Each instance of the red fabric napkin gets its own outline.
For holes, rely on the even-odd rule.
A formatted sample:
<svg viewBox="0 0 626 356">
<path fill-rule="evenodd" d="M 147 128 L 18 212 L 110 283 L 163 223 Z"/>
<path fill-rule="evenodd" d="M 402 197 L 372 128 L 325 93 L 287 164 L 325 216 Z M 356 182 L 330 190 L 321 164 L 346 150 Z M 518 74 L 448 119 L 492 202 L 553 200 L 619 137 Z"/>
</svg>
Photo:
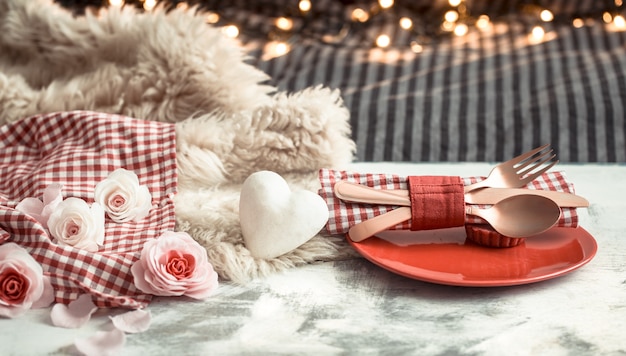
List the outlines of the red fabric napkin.
<svg viewBox="0 0 626 356">
<path fill-rule="evenodd" d="M 411 204 L 411 230 L 427 230 L 451 227 L 464 226 L 465 220 L 464 187 L 460 177 L 448 176 L 411 176 L 407 178 Z"/>
<path fill-rule="evenodd" d="M 346 234 L 351 226 L 397 208 L 393 206 L 356 203 L 347 203 L 338 198 L 334 193 L 334 183 L 341 180 L 362 184 L 379 189 L 409 189 L 408 177 L 390 174 L 374 174 L 323 169 L 318 172 L 321 185 L 320 195 L 327 203 L 330 213 L 329 221 L 326 227 L 327 232 L 331 234 Z M 421 206 L 425 209 L 435 209 L 429 212 L 417 212 L 420 217 L 437 219 L 436 225 L 449 224 L 452 215 L 456 218 L 458 213 L 447 211 L 452 206 L 459 210 L 460 205 L 456 202 L 446 202 L 447 206 L 437 206 L 441 194 L 453 196 L 459 199 L 457 194 L 451 193 L 442 188 L 435 192 L 437 197 L 431 201 L 424 200 Z M 528 184 L 525 188 L 530 189 L 537 189 L 558 191 L 570 193 L 574 193 L 573 184 L 568 182 L 564 172 L 547 172 Z M 575 208 L 561 208 L 562 214 L 560 219 L 556 226 L 569 227 L 576 227 L 578 223 L 578 217 Z M 391 229 L 413 230 L 422 229 L 430 223 L 426 222 L 420 222 L 416 229 L 413 225 L 416 221 L 409 220 L 399 224 Z M 440 181 L 445 183 L 447 179 L 455 180 L 459 178 L 463 186 L 485 179 L 485 177 L 452 177 Z M 478 217 L 464 214 L 465 225 L 485 225 L 486 221 Z M 445 217 L 432 217 L 439 212 Z M 487 207 L 484 205 L 475 205 L 481 207 Z"/>
<path fill-rule="evenodd" d="M 67 303 L 86 293 L 91 294 L 98 306 L 122 306 L 134 308 L 145 306 L 152 298 L 135 288 L 130 268 L 138 259 L 144 242 L 174 228 L 175 218 L 173 198 L 177 188 L 175 125 L 133 119 L 127 117 L 98 113 L 76 111 L 33 116 L 0 128 L 0 239 L 0 243 L 11 241 L 25 248 L 42 266 L 46 275 L 50 276 L 57 302 Z M 107 218 L 105 225 L 105 242 L 98 252 L 93 253 L 71 247 L 59 246 L 51 241 L 45 229 L 33 218 L 14 209 L 21 200 L 27 197 L 42 198 L 44 188 L 53 183 L 63 184 L 63 197 L 78 197 L 92 204 L 95 185 L 118 168 L 123 168 L 137 173 L 140 183 L 148 187 L 152 196 L 153 207 L 148 217 L 139 222 L 116 223 Z"/>
</svg>

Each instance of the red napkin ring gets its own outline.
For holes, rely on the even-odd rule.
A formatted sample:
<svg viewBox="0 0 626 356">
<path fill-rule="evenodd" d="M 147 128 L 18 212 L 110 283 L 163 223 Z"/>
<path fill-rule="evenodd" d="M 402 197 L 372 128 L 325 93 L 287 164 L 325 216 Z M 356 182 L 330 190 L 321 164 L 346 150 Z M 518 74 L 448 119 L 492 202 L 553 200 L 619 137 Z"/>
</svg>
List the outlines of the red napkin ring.
<svg viewBox="0 0 626 356">
<path fill-rule="evenodd" d="M 408 176 L 408 185 L 411 204 L 411 231 L 437 229 L 462 226 L 465 224 L 465 215 L 464 184 L 460 177 L 456 176 Z"/>
</svg>

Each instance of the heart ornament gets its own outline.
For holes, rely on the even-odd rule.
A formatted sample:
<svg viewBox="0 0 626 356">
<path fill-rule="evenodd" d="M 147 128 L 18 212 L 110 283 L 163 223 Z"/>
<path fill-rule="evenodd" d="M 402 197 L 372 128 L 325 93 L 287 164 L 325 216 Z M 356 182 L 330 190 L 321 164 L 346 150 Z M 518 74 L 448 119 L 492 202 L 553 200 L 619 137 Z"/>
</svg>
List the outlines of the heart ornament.
<svg viewBox="0 0 626 356">
<path fill-rule="evenodd" d="M 254 257 L 269 259 L 274 258 L 296 249 L 316 235 L 325 225 L 329 218 L 329 210 L 323 198 L 313 192 L 305 190 L 292 191 L 287 183 L 279 174 L 269 171 L 259 171 L 251 175 L 244 181 L 241 191 L 239 207 L 240 224 L 245 245 Z"/>
</svg>

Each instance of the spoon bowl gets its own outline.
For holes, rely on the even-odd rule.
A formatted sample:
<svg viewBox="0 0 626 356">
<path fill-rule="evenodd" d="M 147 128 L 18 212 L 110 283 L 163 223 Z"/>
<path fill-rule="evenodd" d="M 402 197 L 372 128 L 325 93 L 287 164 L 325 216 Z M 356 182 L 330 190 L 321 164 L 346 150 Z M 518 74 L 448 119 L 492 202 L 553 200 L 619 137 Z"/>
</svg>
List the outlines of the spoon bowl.
<svg viewBox="0 0 626 356">
<path fill-rule="evenodd" d="M 466 213 L 472 215 L 479 216 L 488 222 L 496 231 L 504 236 L 518 238 L 527 237 L 539 234 L 546 231 L 554 226 L 558 221 L 561 215 L 561 210 L 557 203 L 550 199 L 542 196 L 532 195 L 519 195 L 507 198 L 495 204 L 491 208 L 483 209 L 470 206 L 466 208 Z"/>
</svg>

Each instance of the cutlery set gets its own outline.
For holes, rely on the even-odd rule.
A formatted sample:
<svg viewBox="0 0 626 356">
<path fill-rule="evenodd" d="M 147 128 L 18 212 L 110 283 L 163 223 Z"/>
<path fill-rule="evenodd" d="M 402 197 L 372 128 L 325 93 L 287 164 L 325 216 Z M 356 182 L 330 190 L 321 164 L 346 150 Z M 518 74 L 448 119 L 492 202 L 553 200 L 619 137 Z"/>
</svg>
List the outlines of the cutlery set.
<svg viewBox="0 0 626 356">
<path fill-rule="evenodd" d="M 589 203 L 586 199 L 574 194 L 545 190 L 526 189 L 522 188 L 558 163 L 548 144 L 544 145 L 500 164 L 494 167 L 487 178 L 479 182 L 464 186 L 464 203 L 492 206 L 488 208 L 481 208 L 473 206 L 465 206 L 465 214 L 478 216 L 487 221 L 492 228 L 504 236 L 518 238 L 535 236 L 553 227 L 561 216 L 561 207 L 588 207 Z M 396 206 L 398 208 L 356 224 L 350 227 L 348 235 L 352 241 L 359 242 L 412 218 L 410 191 L 402 189 L 378 189 L 361 184 L 338 180 L 333 188 L 337 197 L 346 202 Z"/>
</svg>

